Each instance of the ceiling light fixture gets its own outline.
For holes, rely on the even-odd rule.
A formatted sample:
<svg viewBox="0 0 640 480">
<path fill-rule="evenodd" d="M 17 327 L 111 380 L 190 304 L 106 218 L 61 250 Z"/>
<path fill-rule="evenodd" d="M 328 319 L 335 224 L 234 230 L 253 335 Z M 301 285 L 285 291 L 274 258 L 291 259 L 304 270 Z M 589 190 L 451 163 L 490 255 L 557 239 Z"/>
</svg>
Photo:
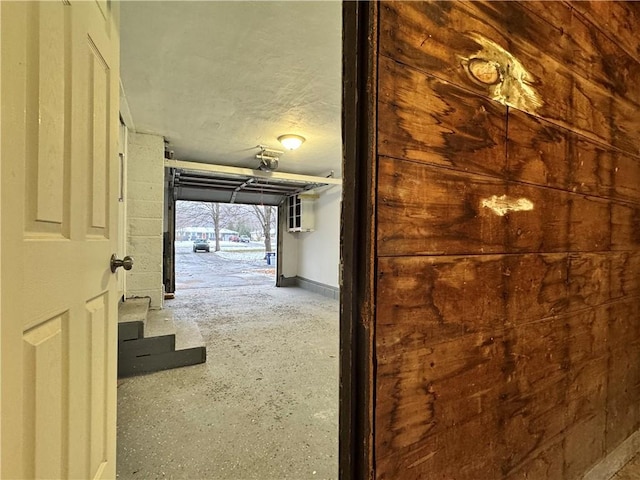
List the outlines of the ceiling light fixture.
<svg viewBox="0 0 640 480">
<path fill-rule="evenodd" d="M 305 138 L 301 136 L 293 134 L 286 134 L 278 137 L 278 141 L 280 141 L 287 150 L 294 150 L 300 147 L 305 140 Z"/>
</svg>

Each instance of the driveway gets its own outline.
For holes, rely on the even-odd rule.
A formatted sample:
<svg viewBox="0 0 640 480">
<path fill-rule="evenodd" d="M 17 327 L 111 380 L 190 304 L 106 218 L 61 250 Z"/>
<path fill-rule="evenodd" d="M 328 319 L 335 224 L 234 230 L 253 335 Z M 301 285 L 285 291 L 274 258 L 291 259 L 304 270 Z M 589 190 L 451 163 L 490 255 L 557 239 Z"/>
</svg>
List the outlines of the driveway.
<svg viewBox="0 0 640 480">
<path fill-rule="evenodd" d="M 222 242 L 222 251 L 214 252 L 214 244 L 211 243 L 211 253 L 200 251 L 192 252 L 192 242 L 176 242 L 176 291 L 190 289 L 228 287 L 256 286 L 258 285 L 275 286 L 275 266 L 267 266 L 263 245 L 259 243 L 239 244 L 231 242 Z"/>
</svg>

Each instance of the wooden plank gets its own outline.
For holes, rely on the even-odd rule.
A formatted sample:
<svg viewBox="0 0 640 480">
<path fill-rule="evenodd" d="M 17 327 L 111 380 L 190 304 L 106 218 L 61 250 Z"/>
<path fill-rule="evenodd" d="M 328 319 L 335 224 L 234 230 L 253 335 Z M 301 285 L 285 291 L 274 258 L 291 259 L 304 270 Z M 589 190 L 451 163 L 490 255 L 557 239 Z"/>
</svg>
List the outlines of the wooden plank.
<svg viewBox="0 0 640 480">
<path fill-rule="evenodd" d="M 453 85 L 381 56 L 379 67 L 378 153 L 382 155 L 447 166 L 457 170 L 488 174 L 499 177 L 504 175 L 505 165 L 506 107 L 468 92 Z"/>
<path fill-rule="evenodd" d="M 625 262 L 629 275 L 634 278 L 629 269 L 629 257 L 613 253 L 591 254 L 560 254 L 485 255 L 469 257 L 453 256 L 441 256 L 381 257 L 378 263 L 378 324 L 382 326 L 388 324 L 405 323 L 425 335 L 420 341 L 428 341 L 433 344 L 469 334 L 495 331 L 553 316 L 606 305 L 612 297 L 610 281 L 612 277 L 611 266 L 613 262 Z M 636 254 L 634 261 L 640 261 Z"/>
<path fill-rule="evenodd" d="M 550 443 L 546 448 L 536 453 L 533 457 L 522 463 L 512 470 L 503 476 L 494 478 L 503 478 L 507 480 L 538 479 L 558 479 L 569 480 L 564 477 L 564 463 L 563 438 L 559 438 L 554 442 Z"/>
<path fill-rule="evenodd" d="M 379 255 L 449 255 L 464 254 L 557 252 L 576 251 L 586 252 L 607 250 L 611 242 L 611 207 L 608 201 L 557 190 L 506 182 L 491 178 L 459 173 L 436 167 L 381 157 L 379 161 L 379 176 L 378 243 Z M 630 241 L 619 232 L 618 244 L 628 247 Z M 628 218 L 620 218 L 621 228 L 630 228 L 625 222 Z"/>
<path fill-rule="evenodd" d="M 584 360 L 580 363 L 573 363 L 569 377 L 566 406 L 566 412 L 569 425 L 576 424 L 597 415 L 606 409 L 608 362 L 608 352 L 591 360 Z M 604 430 L 600 438 L 604 441 Z"/>
<path fill-rule="evenodd" d="M 389 57 L 473 92 L 491 99 L 500 97 L 505 104 L 507 99 L 496 93 L 496 84 L 487 85 L 471 77 L 466 66 L 469 59 L 479 57 L 495 62 L 503 78 L 508 64 L 514 60 L 513 55 L 529 69 L 535 66 L 530 54 L 522 59 L 517 54 L 525 52 L 513 51 L 518 43 L 518 37 L 502 25 L 498 25 L 484 12 L 473 6 L 465 8 L 458 2 L 386 2 L 381 10 L 380 25 L 380 54 Z M 537 111 L 544 118 L 560 120 L 568 118 L 571 108 L 571 95 L 573 80 L 569 77 L 553 74 L 557 64 L 536 50 L 535 64 L 554 78 L 556 90 L 544 91 L 544 101 L 518 102 L 517 95 L 508 100 L 510 104 L 529 112 Z M 530 87 L 540 90 L 549 75 L 537 75 L 532 71 L 528 76 Z M 540 33 L 540 39 L 552 32 L 551 27 Z M 486 45 L 494 53 L 485 53 Z"/>
<path fill-rule="evenodd" d="M 492 335 L 484 333 L 471 334 L 440 343 L 433 341 L 428 323 L 401 316 L 388 323 L 381 317 L 376 325 L 379 341 L 376 348 L 378 371 L 376 420 L 376 446 L 383 452 L 395 452 L 379 458 L 384 472 L 380 478 L 394 478 L 389 472 L 403 471 L 410 478 L 420 478 L 416 472 L 429 472 L 435 479 L 450 471 L 444 459 L 459 456 L 476 459 L 477 464 L 465 463 L 470 469 L 490 467 L 480 459 L 482 452 L 481 438 L 493 438 L 492 452 L 500 462 L 500 472 L 506 476 L 533 466 L 532 462 L 565 436 L 568 428 L 589 421 L 604 408 L 607 367 L 606 342 L 608 305 L 593 310 L 582 311 L 510 328 L 505 331 L 495 330 Z M 474 447 L 460 445 L 460 440 L 446 446 L 447 453 L 438 448 L 442 439 L 460 438 L 472 434 L 476 440 Z M 474 432 L 468 431 L 481 418 L 484 428 Z M 381 310 L 377 316 L 384 317 L 386 310 Z"/>
<path fill-rule="evenodd" d="M 379 161 L 378 183 L 378 255 L 427 254 L 435 255 L 471 253 L 497 253 L 503 251 L 506 240 L 506 218 L 492 213 L 486 208 L 481 207 L 482 201 L 505 192 L 505 182 L 488 177 L 466 176 L 441 169 L 382 157 Z"/>
<path fill-rule="evenodd" d="M 624 297 L 636 297 L 640 295 L 640 277 L 638 273 L 640 270 L 640 252 L 636 251 L 632 252 L 625 252 L 617 253 L 611 256 L 610 295 L 610 299 L 620 299 Z"/>
<path fill-rule="evenodd" d="M 640 299 L 636 298 L 627 298 L 615 302 L 610 305 L 610 312 L 609 316 L 607 342 L 610 349 L 622 348 L 627 345 L 640 342 L 640 321 L 638 321 L 638 307 Z"/>
<path fill-rule="evenodd" d="M 640 139 L 637 135 L 639 94 L 636 84 L 640 63 L 616 46 L 616 36 L 602 20 L 597 30 L 567 3 L 421 2 L 381 3 L 380 36 L 377 242 L 375 454 L 377 478 L 548 478 L 577 479 L 640 426 L 640 277 Z M 506 73 L 491 62 L 522 66 L 530 77 L 512 89 L 518 98 L 498 94 L 490 75 Z M 488 62 L 480 63 L 473 56 L 491 55 Z M 625 38 L 637 47 L 638 39 Z"/>
<path fill-rule="evenodd" d="M 511 108 L 508 117 L 507 148 L 508 156 L 507 167 L 509 179 L 522 182 L 555 187 L 570 190 L 571 166 L 567 160 L 570 132 L 555 125 L 536 117 Z"/>
<path fill-rule="evenodd" d="M 512 472 L 519 470 L 553 446 L 563 437 L 562 433 L 567 427 L 566 420 L 561 407 L 563 399 L 563 381 L 557 384 L 549 383 L 547 389 L 533 392 L 529 395 L 520 397 L 519 401 L 507 405 L 510 416 L 505 415 L 499 434 L 502 441 L 500 447 L 502 458 L 501 470 L 507 479 Z M 518 407 L 512 411 L 511 407 Z"/>
<path fill-rule="evenodd" d="M 567 380 L 567 371 L 568 354 L 566 347 L 569 336 L 570 322 L 575 320 L 575 316 L 551 317 L 537 322 L 527 323 L 511 329 L 505 333 L 506 350 L 505 354 L 509 362 L 505 368 L 508 372 L 512 386 L 508 395 L 508 401 L 503 408 L 510 408 L 513 414 L 522 410 L 526 403 L 531 403 L 533 407 L 538 408 L 542 406 L 530 401 L 533 394 L 544 391 L 553 386 L 554 395 L 564 395 L 565 387 L 559 388 L 559 384 L 564 384 Z M 548 399 L 550 409 L 555 400 Z M 566 321 L 569 325 L 565 328 Z M 540 411 L 546 411 L 545 407 Z"/>
<path fill-rule="evenodd" d="M 555 477 L 540 477 L 543 478 L 561 478 L 564 480 L 582 479 L 585 472 L 599 460 L 604 457 L 605 450 L 604 445 L 604 436 L 606 421 L 606 415 L 603 409 L 584 420 L 576 424 L 569 428 L 565 436 L 563 444 L 558 450 L 564 454 L 564 468 L 561 476 Z"/>
<path fill-rule="evenodd" d="M 508 132 L 504 123 L 507 115 L 504 107 L 479 96 L 470 94 L 453 85 L 383 57 L 380 61 L 379 142 L 379 153 L 386 156 L 440 165 L 461 171 L 490 175 L 515 181 L 555 187 L 569 191 L 625 201 L 640 201 L 640 162 L 615 150 L 602 146 L 565 129 L 531 115 L 512 109 L 508 115 Z M 507 148 L 503 143 L 507 137 Z"/>
<path fill-rule="evenodd" d="M 393 449 L 376 441 L 376 480 L 420 480 L 436 478 L 463 480 L 475 480 L 487 478 L 496 479 L 501 478 L 500 463 L 498 448 L 498 439 L 490 433 L 496 431 L 498 425 L 496 419 L 489 415 L 477 415 L 468 422 L 460 425 L 456 428 L 442 431 L 422 441 L 418 447 L 411 449 L 398 448 Z M 477 432 L 485 432 L 480 437 Z"/>
<path fill-rule="evenodd" d="M 387 325 L 381 324 L 375 326 L 382 332 L 380 338 L 395 339 L 382 342 L 377 345 L 378 380 L 376 389 L 378 401 L 376 411 L 376 443 L 393 450 L 410 448 L 425 438 L 471 420 L 486 410 L 490 412 L 498 397 L 500 386 L 495 380 L 502 377 L 501 369 L 504 362 L 503 348 L 498 337 L 481 334 L 471 334 L 446 342 L 431 344 L 428 340 L 428 325 L 413 330 L 407 323 Z"/>
<path fill-rule="evenodd" d="M 532 466 L 532 462 L 566 435 L 570 426 L 589 419 L 596 411 L 603 412 L 606 369 L 606 350 L 603 346 L 606 333 L 607 306 L 602 306 L 596 311 L 582 311 L 519 326 L 505 333 L 507 341 L 506 357 L 512 359 L 508 373 L 509 383 L 500 409 L 507 413 L 501 423 L 502 451 L 505 455 L 502 469 L 507 478 Z"/>
<path fill-rule="evenodd" d="M 613 163 L 613 181 L 614 197 L 638 204 L 640 201 L 640 161 L 636 158 L 631 157 L 620 153 L 615 153 Z"/>
<path fill-rule="evenodd" d="M 564 189 L 564 190 L 606 198 L 617 197 L 612 191 L 612 178 L 614 167 L 614 156 L 617 152 L 590 141 L 568 130 L 557 126 L 528 114 L 514 110 L 509 110 L 508 143 L 508 164 L 509 178 L 513 180 Z"/>
<path fill-rule="evenodd" d="M 640 427 L 640 367 L 637 362 L 640 357 L 640 346 L 638 342 L 610 350 L 607 390 L 607 404 L 606 408 L 607 418 L 605 440 L 607 454 L 613 450 Z"/>
<path fill-rule="evenodd" d="M 519 8 L 529 10 L 544 20 L 559 33 L 556 41 L 545 45 L 545 52 L 568 67 L 572 71 L 606 90 L 615 96 L 626 97 L 637 105 L 640 104 L 640 92 L 632 79 L 640 77 L 640 61 L 627 53 L 620 45 L 599 30 L 582 15 L 575 11 L 583 9 L 582 1 L 569 4 L 561 2 L 528 1 L 522 3 L 514 9 L 510 3 L 508 7 L 509 11 L 515 11 Z M 497 9 L 505 8 L 504 3 L 495 4 Z"/>
<path fill-rule="evenodd" d="M 401 324 L 410 329 L 403 331 L 403 335 L 419 334 L 421 340 L 433 344 L 469 334 L 495 331 L 503 328 L 506 306 L 506 275 L 503 256 L 488 256 L 470 257 L 395 257 L 381 258 L 378 263 L 377 310 L 377 323 L 385 334 L 396 324 Z"/>
<path fill-rule="evenodd" d="M 609 357 L 607 377 L 607 403 L 606 407 L 607 415 L 606 436 L 605 440 L 607 452 L 611 452 L 617 446 L 640 426 L 640 364 L 638 360 L 640 356 L 640 322 L 638 322 L 638 298 L 630 298 L 610 304 L 607 341 L 607 347 L 609 351 Z"/>
<path fill-rule="evenodd" d="M 583 15 L 588 21 L 609 37 L 626 52 L 640 63 L 640 46 L 637 35 L 637 25 L 640 24 L 640 5 L 636 2 L 614 1 L 603 2 L 596 0 L 587 0 L 578 2 L 571 2 L 571 8 Z"/>
<path fill-rule="evenodd" d="M 568 258 L 566 254 L 527 254 L 525 255 L 512 255 L 504 256 L 503 263 L 503 273 L 506 286 L 506 326 L 515 326 L 548 317 L 565 313 L 569 311 L 570 305 L 568 299 Z M 469 297 L 469 301 L 476 302 L 477 298 Z M 486 279 L 479 278 L 477 282 L 486 282 Z"/>
<path fill-rule="evenodd" d="M 611 250 L 638 251 L 640 248 L 640 214 L 640 205 L 622 205 L 613 203 L 611 210 Z"/>
<path fill-rule="evenodd" d="M 499 330 L 505 326 L 513 326 L 570 311 L 568 283 L 569 263 L 567 254 L 527 254 L 523 255 L 486 255 L 469 257 L 443 256 L 381 257 L 378 263 L 378 298 L 377 307 L 379 324 L 405 322 L 424 332 L 430 342 L 435 343 L 468 334 Z M 581 272 L 584 277 L 579 283 L 587 292 L 600 292 L 601 275 Z M 574 260 L 575 267 L 587 268 L 595 262 L 589 261 L 589 254 Z M 574 308 L 581 308 L 584 303 L 575 301 Z"/>
<path fill-rule="evenodd" d="M 640 202 L 640 161 L 616 150 L 590 140 L 569 130 L 557 126 L 544 120 L 514 109 L 509 109 L 507 150 L 508 154 L 507 168 L 510 180 L 549 186 L 608 199 L 614 199 L 624 202 Z"/>
<path fill-rule="evenodd" d="M 549 48 L 562 38 L 561 32 L 519 5 L 511 2 L 503 7 L 494 2 L 387 2 L 381 10 L 380 46 L 382 55 L 392 58 L 468 90 L 535 115 L 585 135 L 604 144 L 612 145 L 633 155 L 640 153 L 640 141 L 633 133 L 637 120 L 637 106 L 622 98 L 615 98 L 602 86 L 576 75 L 560 60 L 551 57 L 538 47 L 542 37 Z M 502 80 L 488 85 L 473 78 L 468 69 L 469 60 L 480 57 L 498 68 Z"/>
<path fill-rule="evenodd" d="M 610 299 L 611 295 L 610 281 L 611 275 L 611 263 L 613 255 L 609 253 L 601 254 L 585 254 L 571 253 L 568 259 L 568 276 L 567 280 L 568 290 L 568 299 L 571 310 L 577 310 L 583 308 L 593 307 L 604 304 Z"/>
</svg>

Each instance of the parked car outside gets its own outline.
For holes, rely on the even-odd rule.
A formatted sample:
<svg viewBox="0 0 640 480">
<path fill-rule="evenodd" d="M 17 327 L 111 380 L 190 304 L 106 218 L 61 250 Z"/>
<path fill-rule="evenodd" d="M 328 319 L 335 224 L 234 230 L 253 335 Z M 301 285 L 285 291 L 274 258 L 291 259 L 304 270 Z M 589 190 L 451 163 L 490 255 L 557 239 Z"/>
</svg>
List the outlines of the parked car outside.
<svg viewBox="0 0 640 480">
<path fill-rule="evenodd" d="M 229 237 L 229 240 L 232 242 L 240 242 L 240 237 L 233 235 Z"/>
<path fill-rule="evenodd" d="M 199 240 L 194 241 L 193 246 L 193 252 L 197 252 L 199 250 L 203 250 L 207 252 L 210 252 L 210 246 L 207 240 L 201 239 Z"/>
<path fill-rule="evenodd" d="M 244 243 L 248 243 L 250 242 L 250 238 L 246 235 L 242 235 L 241 237 L 240 235 L 240 242 Z"/>
</svg>

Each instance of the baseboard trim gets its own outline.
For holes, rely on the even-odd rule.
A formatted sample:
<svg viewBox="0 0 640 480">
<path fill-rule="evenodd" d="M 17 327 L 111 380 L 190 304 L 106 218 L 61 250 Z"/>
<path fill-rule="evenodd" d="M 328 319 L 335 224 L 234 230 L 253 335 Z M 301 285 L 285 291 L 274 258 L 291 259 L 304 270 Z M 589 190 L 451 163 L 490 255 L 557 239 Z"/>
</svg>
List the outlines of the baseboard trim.
<svg viewBox="0 0 640 480">
<path fill-rule="evenodd" d="M 588 472 L 584 475 L 583 480 L 609 480 L 640 451 L 640 429 L 629 437 L 601 461 L 597 464 Z"/>
<path fill-rule="evenodd" d="M 285 277 L 284 275 L 280 275 L 280 280 L 278 286 L 281 287 L 293 287 L 297 286 L 297 277 Z"/>
<path fill-rule="evenodd" d="M 323 296 L 337 300 L 339 300 L 340 294 L 339 288 L 324 284 L 297 276 L 296 279 L 296 285 L 301 288 L 317 293 Z"/>
</svg>

